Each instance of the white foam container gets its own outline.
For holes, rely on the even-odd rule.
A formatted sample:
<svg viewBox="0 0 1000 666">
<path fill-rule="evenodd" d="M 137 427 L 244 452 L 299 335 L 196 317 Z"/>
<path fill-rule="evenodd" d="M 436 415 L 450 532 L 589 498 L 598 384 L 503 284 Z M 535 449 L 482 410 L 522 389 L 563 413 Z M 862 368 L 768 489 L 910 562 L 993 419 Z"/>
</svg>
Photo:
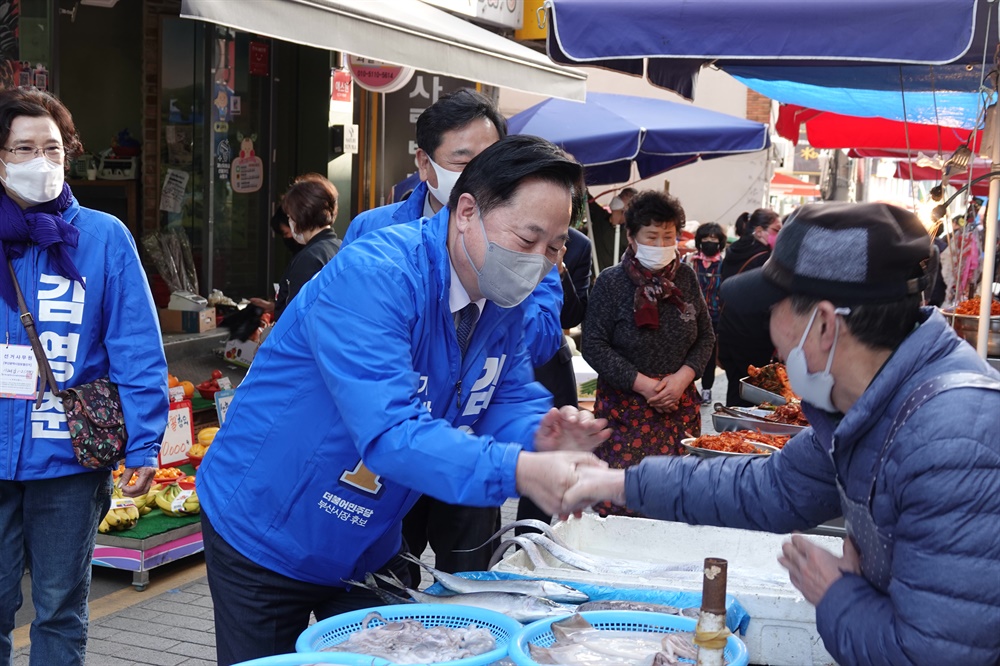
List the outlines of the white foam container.
<svg viewBox="0 0 1000 666">
<path fill-rule="evenodd" d="M 592 555 L 657 563 L 702 563 L 705 557 L 720 557 L 729 561 L 728 593 L 735 597 L 751 616 L 746 635 L 742 637 L 749 651 L 750 663 L 780 666 L 835 665 L 835 661 L 823 646 L 815 625 L 815 610 L 790 583 L 786 572 L 776 561 L 787 536 L 739 529 L 691 526 L 673 522 L 613 516 L 605 519 L 589 513 L 580 518 L 558 523 L 553 528 L 571 548 Z M 701 572 L 676 574 L 653 578 L 620 574 L 592 573 L 570 567 L 543 552 L 548 567 L 535 569 L 524 552 L 511 550 L 493 569 L 499 571 L 617 587 L 701 591 Z M 842 539 L 809 535 L 808 539 L 838 555 L 842 553 Z"/>
</svg>

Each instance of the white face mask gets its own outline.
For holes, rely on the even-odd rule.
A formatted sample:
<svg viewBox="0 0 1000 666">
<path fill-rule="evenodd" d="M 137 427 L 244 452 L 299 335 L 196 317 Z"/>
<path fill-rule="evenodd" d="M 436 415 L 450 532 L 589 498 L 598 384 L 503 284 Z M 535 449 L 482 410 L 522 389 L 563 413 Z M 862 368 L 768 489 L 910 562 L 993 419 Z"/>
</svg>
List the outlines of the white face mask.
<svg viewBox="0 0 1000 666">
<path fill-rule="evenodd" d="M 297 229 L 295 222 L 290 217 L 288 222 L 291 235 L 294 240 L 301 245 L 305 245 L 307 242 L 304 236 Z"/>
<path fill-rule="evenodd" d="M 64 169 L 62 165 L 52 162 L 43 156 L 40 156 L 23 163 L 3 163 L 6 170 L 6 179 L 2 181 L 7 192 L 32 205 L 46 203 L 55 199 L 61 194 L 64 182 Z"/>
<path fill-rule="evenodd" d="M 437 187 L 432 186 L 429 181 L 427 182 L 428 188 L 432 196 L 443 206 L 447 205 L 453 188 L 461 175 L 461 172 L 450 171 L 445 169 L 434 162 L 428 154 L 427 158 L 436 175 L 436 178 L 438 183 Z"/>
<path fill-rule="evenodd" d="M 825 411 L 833 413 L 838 411 L 832 401 L 832 392 L 834 385 L 834 377 L 830 374 L 836 345 L 839 334 L 839 318 L 835 320 L 835 335 L 833 345 L 828 356 L 826 367 L 823 371 L 815 373 L 809 372 L 803 346 L 814 322 L 819 307 L 813 309 L 813 313 L 797 347 L 791 350 L 786 360 L 786 370 L 792 390 L 800 396 L 802 400 Z M 838 308 L 834 311 L 836 315 L 850 315 L 850 308 Z"/>
<path fill-rule="evenodd" d="M 657 271 L 662 269 L 675 260 L 676 256 L 676 244 L 663 247 L 646 245 L 636 242 L 636 246 L 635 255 L 640 264 L 650 271 Z"/>
</svg>

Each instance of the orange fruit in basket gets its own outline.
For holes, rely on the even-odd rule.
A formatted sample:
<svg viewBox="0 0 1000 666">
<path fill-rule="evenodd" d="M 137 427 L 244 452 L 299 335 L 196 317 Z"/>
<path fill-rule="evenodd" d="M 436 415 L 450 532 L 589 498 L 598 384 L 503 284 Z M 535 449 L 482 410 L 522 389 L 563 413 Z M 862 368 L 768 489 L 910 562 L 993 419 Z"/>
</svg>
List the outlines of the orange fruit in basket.
<svg viewBox="0 0 1000 666">
<path fill-rule="evenodd" d="M 168 374 L 168 388 L 172 388 L 181 385 L 177 377 L 172 375 Z"/>
<path fill-rule="evenodd" d="M 180 385 L 183 387 L 184 391 L 185 398 L 190 398 L 194 395 L 195 388 L 192 382 L 185 380 L 180 382 Z"/>
</svg>

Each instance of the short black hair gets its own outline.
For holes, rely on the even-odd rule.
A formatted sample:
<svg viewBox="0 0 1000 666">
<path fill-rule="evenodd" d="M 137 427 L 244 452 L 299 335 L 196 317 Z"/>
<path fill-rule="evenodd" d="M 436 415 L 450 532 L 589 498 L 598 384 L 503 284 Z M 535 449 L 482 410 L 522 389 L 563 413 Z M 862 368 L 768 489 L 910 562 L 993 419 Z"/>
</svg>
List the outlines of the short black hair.
<svg viewBox="0 0 1000 666">
<path fill-rule="evenodd" d="M 852 305 L 844 303 L 836 303 L 834 305 L 850 307 L 851 313 L 845 316 L 845 324 L 853 336 L 868 347 L 879 349 L 896 350 L 915 328 L 920 316 L 922 294 L 913 294 L 892 302 L 861 305 Z M 790 304 L 796 313 L 802 315 L 810 313 L 822 299 L 793 293 L 790 297 Z"/>
<path fill-rule="evenodd" d="M 572 202 L 570 221 L 578 219 L 586 202 L 587 191 L 583 181 L 584 167 L 571 158 L 561 149 L 545 139 L 528 135 L 511 135 L 490 146 L 467 164 L 451 193 L 448 205 L 451 210 L 455 210 L 459 197 L 467 192 L 475 198 L 481 215 L 508 203 L 522 182 L 529 179 L 537 179 L 564 186 L 570 191 Z"/>
<path fill-rule="evenodd" d="M 490 121 L 496 129 L 501 140 L 507 135 L 507 122 L 490 98 L 471 89 L 463 88 L 440 97 L 436 102 L 421 113 L 416 121 L 416 145 L 433 158 L 434 153 L 441 144 L 443 133 L 466 127 L 470 123 L 480 118 L 484 118 Z"/>
<path fill-rule="evenodd" d="M 625 211 L 625 225 L 630 237 L 634 237 L 641 228 L 656 223 L 674 223 L 678 236 L 685 226 L 686 218 L 684 210 L 679 200 L 675 197 L 666 193 L 655 190 L 646 190 L 636 194 Z"/>
<path fill-rule="evenodd" d="M 712 222 L 700 224 L 695 233 L 695 246 L 700 252 L 702 241 L 706 238 L 712 236 L 720 238 L 720 245 L 719 249 L 720 253 L 726 247 L 727 241 L 727 235 L 719 224 Z"/>
</svg>

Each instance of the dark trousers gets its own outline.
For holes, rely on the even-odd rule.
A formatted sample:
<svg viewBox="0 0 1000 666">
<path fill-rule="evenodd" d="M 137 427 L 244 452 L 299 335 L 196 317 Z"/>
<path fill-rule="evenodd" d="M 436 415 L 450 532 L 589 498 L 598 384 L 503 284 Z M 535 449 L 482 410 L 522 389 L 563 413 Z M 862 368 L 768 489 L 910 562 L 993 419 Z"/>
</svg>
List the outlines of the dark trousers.
<svg viewBox="0 0 1000 666">
<path fill-rule="evenodd" d="M 209 585 L 214 606 L 217 659 L 219 666 L 226 666 L 261 657 L 294 652 L 296 638 L 307 628 L 311 611 L 320 620 L 348 611 L 384 604 L 368 589 L 323 586 L 293 579 L 256 564 L 237 551 L 216 533 L 206 515 L 201 520 Z M 408 583 L 409 579 L 406 562 L 397 555 L 380 572 L 391 571 Z"/>
<path fill-rule="evenodd" d="M 474 507 L 448 504 L 425 495 L 420 498 L 403 519 L 403 535 L 406 544 L 412 554 L 419 557 L 429 543 L 435 553 L 435 568 L 449 573 L 486 570 L 495 547 L 487 542 L 499 527 L 499 507 Z M 412 580 L 416 582 L 420 580 L 420 567 L 412 562 L 409 566 Z"/>
<path fill-rule="evenodd" d="M 109 471 L 94 471 L 55 478 L 30 481 L 0 481 L 0 665 L 9 666 L 13 658 L 12 634 L 15 626 L 15 615 L 23 601 L 21 585 L 26 563 L 31 571 L 31 593 L 35 614 L 30 630 L 30 666 L 81 666 L 85 663 L 89 616 L 87 603 L 91 580 L 91 565 L 98 525 L 109 509 L 111 498 L 111 475 Z"/>
</svg>

